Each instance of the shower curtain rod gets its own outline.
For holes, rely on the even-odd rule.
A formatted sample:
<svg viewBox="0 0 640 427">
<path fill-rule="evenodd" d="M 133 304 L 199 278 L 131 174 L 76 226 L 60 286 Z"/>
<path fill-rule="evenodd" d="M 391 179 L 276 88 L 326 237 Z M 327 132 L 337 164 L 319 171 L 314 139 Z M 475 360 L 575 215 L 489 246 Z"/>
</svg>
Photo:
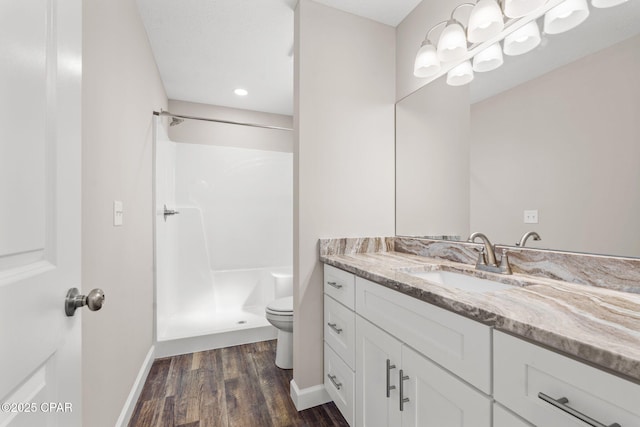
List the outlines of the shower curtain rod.
<svg viewBox="0 0 640 427">
<path fill-rule="evenodd" d="M 216 119 L 198 117 L 194 116 L 181 115 L 177 114 L 173 114 L 167 111 L 159 111 L 161 112 L 154 111 L 153 114 L 157 116 L 174 117 L 174 118 L 196 120 L 212 122 L 218 123 L 238 125 L 245 126 L 261 128 L 288 131 L 292 131 L 293 129 L 284 127 L 272 126 L 258 124 Z"/>
</svg>

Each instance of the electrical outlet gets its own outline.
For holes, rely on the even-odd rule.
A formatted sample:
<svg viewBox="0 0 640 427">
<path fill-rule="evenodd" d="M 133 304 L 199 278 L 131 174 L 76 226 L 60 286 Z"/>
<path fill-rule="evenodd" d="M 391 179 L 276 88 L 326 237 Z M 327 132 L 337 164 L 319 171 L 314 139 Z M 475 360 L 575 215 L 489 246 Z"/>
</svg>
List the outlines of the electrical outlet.
<svg viewBox="0 0 640 427">
<path fill-rule="evenodd" d="M 538 210 L 525 210 L 524 213 L 524 223 L 529 224 L 537 224 L 538 222 Z"/>
<path fill-rule="evenodd" d="M 122 226 L 123 224 L 123 205 L 122 201 L 114 201 L 113 204 L 113 225 L 116 226 Z"/>
</svg>

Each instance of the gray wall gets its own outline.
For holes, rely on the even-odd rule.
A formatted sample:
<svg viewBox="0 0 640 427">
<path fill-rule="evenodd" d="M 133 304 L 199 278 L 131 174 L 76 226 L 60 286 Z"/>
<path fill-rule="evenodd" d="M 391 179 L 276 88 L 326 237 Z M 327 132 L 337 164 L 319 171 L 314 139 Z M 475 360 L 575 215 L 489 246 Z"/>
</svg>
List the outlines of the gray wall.
<svg viewBox="0 0 640 427">
<path fill-rule="evenodd" d="M 135 1 L 127 0 L 85 0 L 83 4 L 82 171 L 82 285 L 84 292 L 99 286 L 105 291 L 106 301 L 102 311 L 82 313 L 82 340 L 83 425 L 97 427 L 114 425 L 153 341 L 152 130 L 152 111 L 167 107 L 167 100 Z M 124 226 L 113 227 L 112 200 L 122 200 L 124 204 Z"/>
<path fill-rule="evenodd" d="M 327 237 L 378 236 L 392 235 L 394 230 L 394 167 L 395 33 L 394 28 L 327 7 L 308 0 L 301 0 L 296 10 L 295 85 L 294 119 L 297 130 L 294 147 L 294 379 L 298 387 L 302 389 L 323 383 L 323 332 L 322 267 L 318 260 L 318 239 Z"/>
<path fill-rule="evenodd" d="M 180 124 L 169 128 L 169 136 L 172 141 L 211 145 L 217 145 L 273 151 L 293 152 L 293 132 L 224 124 L 193 120 L 186 120 Z M 170 113 L 225 120 L 289 128 L 293 128 L 293 118 L 290 116 L 195 103 L 176 100 L 169 100 L 169 109 Z"/>
</svg>

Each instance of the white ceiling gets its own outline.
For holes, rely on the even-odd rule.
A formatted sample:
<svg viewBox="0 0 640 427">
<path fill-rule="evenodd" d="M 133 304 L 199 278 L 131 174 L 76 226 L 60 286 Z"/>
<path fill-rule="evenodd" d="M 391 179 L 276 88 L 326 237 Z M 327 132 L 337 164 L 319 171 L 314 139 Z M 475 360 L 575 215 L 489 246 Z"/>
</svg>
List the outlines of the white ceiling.
<svg viewBox="0 0 640 427">
<path fill-rule="evenodd" d="M 294 10 L 298 0 L 137 0 L 141 14 L 168 97 L 172 99 L 289 115 L 293 114 L 293 32 Z M 566 33 L 554 36 L 543 35 L 543 44 L 531 53 L 516 57 L 505 57 L 505 66 L 488 73 L 478 73 L 470 88 L 472 101 L 477 102 L 640 32 L 640 1 L 631 1 L 609 9 L 591 9 L 591 16 L 577 28 Z M 314 0 L 320 3 L 396 27 L 421 0 Z M 238 97 L 233 92 L 235 88 L 244 88 L 250 93 L 245 97 Z"/>
<path fill-rule="evenodd" d="M 293 39 L 294 9 L 298 0 L 137 0 L 138 5 L 168 97 L 173 99 L 290 115 L 293 111 Z M 329 6 L 395 26 L 421 1 L 419 0 L 315 0 Z M 248 97 L 238 97 L 232 91 L 240 87 L 249 91 Z"/>
</svg>

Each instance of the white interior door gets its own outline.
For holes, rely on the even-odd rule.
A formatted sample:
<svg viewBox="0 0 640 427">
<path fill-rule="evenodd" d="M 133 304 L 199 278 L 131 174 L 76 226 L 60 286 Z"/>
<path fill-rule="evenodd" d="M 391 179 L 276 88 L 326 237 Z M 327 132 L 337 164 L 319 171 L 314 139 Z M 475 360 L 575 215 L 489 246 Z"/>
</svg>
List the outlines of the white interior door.
<svg viewBox="0 0 640 427">
<path fill-rule="evenodd" d="M 0 0 L 0 405 L 0 426 L 80 426 L 80 316 L 67 317 L 63 308 L 67 289 L 80 286 L 80 220 L 81 40 L 81 0 Z"/>
</svg>

